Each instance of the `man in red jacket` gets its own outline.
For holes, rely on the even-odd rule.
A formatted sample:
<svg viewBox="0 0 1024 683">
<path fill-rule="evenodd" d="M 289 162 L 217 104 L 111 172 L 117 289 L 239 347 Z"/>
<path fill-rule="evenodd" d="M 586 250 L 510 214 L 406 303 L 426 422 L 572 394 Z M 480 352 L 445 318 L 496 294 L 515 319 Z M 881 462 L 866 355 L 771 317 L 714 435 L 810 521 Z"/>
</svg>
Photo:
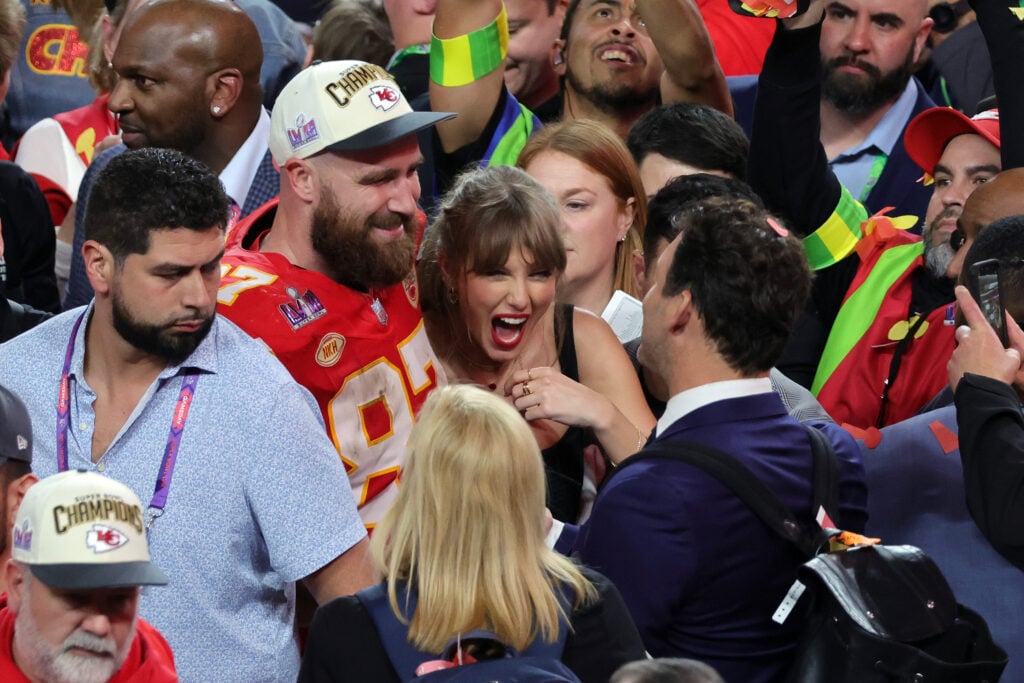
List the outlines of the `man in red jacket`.
<svg viewBox="0 0 1024 683">
<path fill-rule="evenodd" d="M 10 683 L 41 681 L 49 683 L 166 683 L 177 681 L 171 649 L 162 636 L 151 626 L 137 618 L 140 585 L 166 585 L 166 576 L 150 561 L 140 501 L 129 488 L 100 474 L 71 470 L 44 479 L 27 491 L 14 523 L 12 556 L 4 568 L 9 593 L 0 598 L 0 680 Z"/>
</svg>

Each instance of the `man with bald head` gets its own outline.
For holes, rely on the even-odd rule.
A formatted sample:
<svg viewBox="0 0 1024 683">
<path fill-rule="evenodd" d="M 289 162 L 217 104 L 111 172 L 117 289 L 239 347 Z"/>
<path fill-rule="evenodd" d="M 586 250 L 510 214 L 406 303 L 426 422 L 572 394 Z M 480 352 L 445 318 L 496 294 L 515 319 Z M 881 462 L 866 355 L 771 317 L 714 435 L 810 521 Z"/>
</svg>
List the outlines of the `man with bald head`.
<svg viewBox="0 0 1024 683">
<path fill-rule="evenodd" d="M 960 279 L 965 256 L 978 236 L 988 225 L 1001 218 L 1024 214 L 1024 168 L 1014 168 L 1003 171 L 975 190 L 966 201 L 956 226 L 948 241 L 954 254 L 947 267 L 947 276 L 953 279 Z"/>
<path fill-rule="evenodd" d="M 126 23 L 111 62 L 119 78 L 110 96 L 109 107 L 119 117 L 123 143 L 95 158 L 79 189 L 71 270 L 65 308 L 86 304 L 92 296 L 80 250 L 85 239 L 82 229 L 88 194 L 94 178 L 110 159 L 128 149 L 159 147 L 175 149 L 203 162 L 218 174 L 239 218 L 245 216 L 279 193 L 279 179 L 268 148 L 270 119 L 262 104 L 260 70 L 263 58 L 260 37 L 252 20 L 232 0 L 154 0 L 141 7 Z"/>
<path fill-rule="evenodd" d="M 895 207 L 894 215 L 924 216 L 930 190 L 915 182 L 920 174 L 902 145 L 902 134 L 911 118 L 935 104 L 912 73 L 934 21 L 928 17 L 928 0 L 832 0 L 812 3 L 804 17 L 789 21 L 794 30 L 777 30 L 760 77 L 744 77 L 730 81 L 738 118 L 749 134 L 753 128 L 766 131 L 762 136 L 778 138 L 774 143 L 781 147 L 808 132 L 820 144 L 828 163 L 852 199 L 862 202 L 870 214 L 889 206 Z M 763 92 L 780 94 L 783 101 L 763 100 Z M 765 197 L 772 196 L 756 188 Z"/>
<path fill-rule="evenodd" d="M 110 97 L 110 110 L 119 116 L 123 143 L 130 149 L 153 146 L 177 149 L 207 164 L 214 171 L 223 171 L 261 119 L 259 73 L 263 56 L 256 27 L 238 6 L 226 0 L 156 0 L 141 8 L 124 28 L 124 33 L 111 61 L 119 77 Z"/>
</svg>

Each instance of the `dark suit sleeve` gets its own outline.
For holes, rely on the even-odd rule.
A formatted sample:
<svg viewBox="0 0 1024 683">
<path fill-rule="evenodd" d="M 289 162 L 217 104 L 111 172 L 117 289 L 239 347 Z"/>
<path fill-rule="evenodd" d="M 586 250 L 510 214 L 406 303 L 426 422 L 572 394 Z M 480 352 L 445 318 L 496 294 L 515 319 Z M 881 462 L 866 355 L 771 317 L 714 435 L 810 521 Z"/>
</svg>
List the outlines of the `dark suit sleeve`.
<svg viewBox="0 0 1024 683">
<path fill-rule="evenodd" d="M 837 458 L 838 492 L 839 497 L 837 514 L 839 518 L 834 520 L 841 529 L 858 533 L 864 533 L 868 517 L 868 493 L 866 475 L 861 449 L 851 435 L 844 429 L 832 423 L 814 423 L 815 426 L 828 436 L 833 445 Z"/>
<path fill-rule="evenodd" d="M 594 571 L 585 569 L 584 574 L 597 588 L 599 596 L 596 602 L 581 607 L 573 613 L 571 622 L 572 630 L 567 639 L 562 660 L 584 683 L 606 683 L 612 674 L 625 663 L 645 658 L 646 654 L 642 641 L 620 593 L 609 579 Z"/>
<path fill-rule="evenodd" d="M 369 613 L 356 596 L 345 596 L 322 606 L 316 611 L 311 627 L 298 678 L 298 683 L 363 683 L 369 681 L 384 683 L 400 683 L 398 676 L 391 665 Z"/>
<path fill-rule="evenodd" d="M 752 128 L 749 162 L 749 182 L 771 209 L 788 219 L 791 227 L 801 236 L 811 234 L 830 217 L 841 197 L 841 185 L 831 170 L 820 140 L 820 104 L 821 60 L 819 48 L 820 29 L 819 25 L 803 29 L 788 31 L 778 27 L 767 53 L 759 81 Z"/>
<path fill-rule="evenodd" d="M 602 491 L 577 545 L 583 562 L 610 578 L 621 593 L 644 642 L 648 644 L 665 640 L 664 632 L 673 621 L 673 610 L 682 598 L 697 587 L 692 585 L 700 560 L 695 537 L 698 531 L 692 528 L 687 515 L 679 513 L 679 505 L 693 494 L 683 491 L 671 478 L 652 475 L 641 464 L 631 466 L 632 472 L 622 472 Z"/>
<path fill-rule="evenodd" d="M 1020 66 L 1024 61 L 1024 22 L 1013 13 L 1014 8 L 1008 8 L 1009 3 L 999 0 L 970 0 L 971 7 L 976 11 L 978 23 L 984 35 L 991 59 L 994 86 L 1000 113 L 1000 145 L 1003 170 L 1024 166 L 1024 130 L 1019 123 L 1024 120 L 1024 91 L 1020 83 Z"/>
<path fill-rule="evenodd" d="M 54 270 L 55 250 L 55 231 L 46 200 L 33 179 L 17 165 L 9 162 L 0 162 L 0 222 L 3 238 L 3 248 L 0 252 L 7 262 L 7 277 L 6 290 L 10 298 L 40 310 L 52 312 L 60 312 L 60 302 Z"/>
<path fill-rule="evenodd" d="M 963 467 L 968 509 L 978 527 L 997 550 L 1018 567 L 1024 568 L 1024 419 L 1019 398 L 1011 386 L 997 380 L 968 373 L 960 380 L 955 393 L 960 451 Z"/>
</svg>

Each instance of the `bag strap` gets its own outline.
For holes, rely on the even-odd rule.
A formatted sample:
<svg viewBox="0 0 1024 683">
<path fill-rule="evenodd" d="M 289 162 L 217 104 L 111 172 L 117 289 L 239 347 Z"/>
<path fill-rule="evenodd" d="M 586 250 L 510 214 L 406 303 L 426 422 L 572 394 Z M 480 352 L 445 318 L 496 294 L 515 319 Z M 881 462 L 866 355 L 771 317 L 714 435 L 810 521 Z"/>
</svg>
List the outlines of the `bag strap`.
<svg viewBox="0 0 1024 683">
<path fill-rule="evenodd" d="M 809 436 L 812 450 L 813 466 L 812 511 L 816 516 L 820 508 L 831 514 L 836 514 L 838 510 L 838 502 L 839 498 L 838 487 L 837 457 L 831 441 L 821 430 L 809 425 L 804 425 Z"/>
<path fill-rule="evenodd" d="M 759 517 L 764 523 L 781 537 L 796 546 L 805 557 L 814 557 L 831 535 L 815 523 L 809 524 L 801 522 L 751 470 L 729 453 L 702 443 L 684 440 L 672 440 L 648 445 L 639 453 L 625 460 L 615 473 L 632 464 L 651 458 L 662 458 L 682 461 L 697 467 L 714 477 L 727 487 Z M 813 458 L 813 514 L 822 506 L 827 510 L 833 510 L 837 496 L 835 453 L 827 437 L 815 428 L 805 425 L 810 440 Z"/>
<path fill-rule="evenodd" d="M 440 656 L 418 650 L 408 639 L 408 625 L 401 622 L 391 608 L 384 583 L 379 583 L 358 592 L 356 596 L 370 614 L 390 662 L 403 682 L 416 678 L 415 671 L 420 664 Z M 547 642 L 538 636 L 520 655 L 561 660 L 568 636 L 569 625 L 566 620 L 560 618 L 558 635 L 554 642 Z M 563 590 L 558 592 L 559 599 L 567 614 L 571 614 L 572 604 Z M 415 612 L 416 596 L 410 596 L 410 613 Z M 491 633 L 477 630 L 468 632 L 464 637 Z M 403 592 L 399 590 L 399 603 L 402 604 Z"/>
<path fill-rule="evenodd" d="M 433 658 L 430 654 L 421 652 L 408 641 L 408 625 L 401 622 L 391 609 L 384 583 L 378 583 L 356 593 L 356 596 L 368 611 L 376 629 L 389 660 L 403 682 L 411 680 L 416 676 L 415 671 L 419 665 Z M 416 603 L 411 602 L 413 611 Z"/>
</svg>

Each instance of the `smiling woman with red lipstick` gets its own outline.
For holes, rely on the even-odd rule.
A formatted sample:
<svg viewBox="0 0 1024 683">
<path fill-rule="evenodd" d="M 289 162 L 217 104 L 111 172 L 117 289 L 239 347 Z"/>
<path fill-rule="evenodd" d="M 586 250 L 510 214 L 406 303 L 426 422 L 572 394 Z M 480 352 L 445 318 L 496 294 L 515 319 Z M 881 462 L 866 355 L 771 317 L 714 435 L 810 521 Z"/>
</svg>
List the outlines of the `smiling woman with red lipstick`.
<svg viewBox="0 0 1024 683">
<path fill-rule="evenodd" d="M 500 165 L 463 174 L 445 200 L 438 217 L 430 229 L 418 269 L 427 333 L 450 381 L 475 383 L 507 397 L 529 422 L 544 455 L 548 488 L 548 503 L 556 519 L 573 522 L 579 518 L 584 474 L 584 450 L 596 443 L 614 464 L 640 449 L 654 423 L 628 359 L 610 327 L 598 317 L 580 309 L 554 303 L 556 281 L 567 265 L 558 209 L 545 189 L 521 170 Z"/>
</svg>

